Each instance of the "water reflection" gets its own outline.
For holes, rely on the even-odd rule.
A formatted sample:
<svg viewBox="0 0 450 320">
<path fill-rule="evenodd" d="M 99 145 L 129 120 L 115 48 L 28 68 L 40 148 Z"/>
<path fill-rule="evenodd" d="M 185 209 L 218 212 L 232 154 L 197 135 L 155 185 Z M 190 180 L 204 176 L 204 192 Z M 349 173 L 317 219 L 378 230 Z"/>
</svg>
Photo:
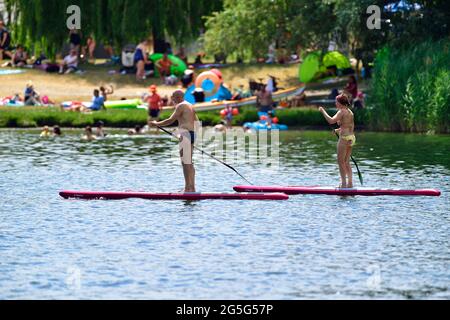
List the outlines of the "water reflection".
<svg viewBox="0 0 450 320">
<path fill-rule="evenodd" d="M 183 188 L 182 169 L 176 155 L 178 145 L 164 134 L 129 138 L 120 131 L 112 131 L 106 139 L 89 142 L 81 141 L 81 131 L 67 131 L 62 138 L 45 140 L 38 139 L 39 131 L 0 131 L 0 191 L 2 195 L 0 210 L 0 299 L 28 298 L 73 299 L 209 299 L 387 298 L 449 298 L 449 205 L 450 137 L 375 133 L 360 133 L 354 155 L 360 166 L 367 185 L 375 187 L 436 187 L 444 193 L 440 198 L 295 196 L 284 202 L 209 201 L 199 202 L 129 200 L 125 201 L 64 201 L 57 194 L 62 189 L 174 192 Z M 335 139 L 330 132 L 298 131 L 281 134 L 279 167 L 257 162 L 253 154 L 250 162 L 239 162 L 237 169 L 256 184 L 298 185 L 335 185 L 338 181 L 335 151 Z M 196 152 L 198 189 L 205 192 L 231 192 L 234 185 L 244 183 L 233 171 Z M 80 270 L 81 285 L 78 291 L 67 285 L 66 280 L 73 270 Z M 379 270 L 380 283 L 373 282 L 374 270 Z M 208 151 L 214 151 L 213 145 L 204 147 Z"/>
</svg>

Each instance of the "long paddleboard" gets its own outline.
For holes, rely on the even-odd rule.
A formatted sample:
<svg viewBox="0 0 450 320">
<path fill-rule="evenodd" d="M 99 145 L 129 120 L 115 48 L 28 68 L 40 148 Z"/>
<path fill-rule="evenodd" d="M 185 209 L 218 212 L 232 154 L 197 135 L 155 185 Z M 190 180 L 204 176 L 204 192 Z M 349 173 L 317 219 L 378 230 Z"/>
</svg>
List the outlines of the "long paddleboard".
<svg viewBox="0 0 450 320">
<path fill-rule="evenodd" d="M 235 186 L 234 190 L 238 192 L 280 193 L 284 193 L 289 195 L 308 194 L 336 195 L 347 196 L 441 196 L 441 191 L 434 189 L 416 189 L 412 190 L 392 189 L 382 189 L 360 188 L 351 188 L 317 187 L 287 186 L 286 187 L 278 186 Z"/>
<path fill-rule="evenodd" d="M 289 199 L 288 195 L 281 193 L 271 193 L 267 194 L 259 193 L 158 193 L 136 192 L 109 192 L 107 191 L 103 192 L 81 191 L 63 191 L 59 193 L 62 198 L 69 199 L 102 200 L 118 200 L 134 198 L 153 200 L 230 200 L 287 200 Z"/>
</svg>

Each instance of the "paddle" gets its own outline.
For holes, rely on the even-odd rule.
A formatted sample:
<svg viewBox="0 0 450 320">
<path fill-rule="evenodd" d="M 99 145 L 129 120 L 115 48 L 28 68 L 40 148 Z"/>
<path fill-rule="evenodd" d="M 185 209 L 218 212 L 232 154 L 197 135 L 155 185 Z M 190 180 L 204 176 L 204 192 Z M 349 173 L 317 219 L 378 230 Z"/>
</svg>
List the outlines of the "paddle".
<svg viewBox="0 0 450 320">
<path fill-rule="evenodd" d="M 356 167 L 360 183 L 361 183 L 362 186 L 363 184 L 363 179 L 362 174 L 357 163 L 353 157 L 352 155 L 351 158 L 351 159 L 354 164 Z M 336 135 L 338 138 L 338 139 L 340 138 L 336 131 L 334 131 Z"/>
<path fill-rule="evenodd" d="M 241 178 L 251 185 L 255 185 L 249 181 L 241 174 L 234 168 L 230 165 L 224 162 L 210 154 L 197 147 L 194 144 L 193 146 L 195 149 L 217 161 L 223 165 L 229 168 L 239 175 Z M 157 129 L 158 128 L 169 135 L 178 139 L 180 139 L 172 133 L 161 127 L 156 125 Z"/>
</svg>

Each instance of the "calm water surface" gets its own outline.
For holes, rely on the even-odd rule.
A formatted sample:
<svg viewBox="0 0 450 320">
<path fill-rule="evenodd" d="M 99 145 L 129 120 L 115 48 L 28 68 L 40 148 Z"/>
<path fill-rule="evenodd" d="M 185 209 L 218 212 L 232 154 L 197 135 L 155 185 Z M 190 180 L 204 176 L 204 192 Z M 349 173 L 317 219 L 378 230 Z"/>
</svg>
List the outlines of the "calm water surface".
<svg viewBox="0 0 450 320">
<path fill-rule="evenodd" d="M 170 157 L 177 149 L 170 137 L 154 135 L 135 138 L 114 134 L 102 141 L 82 142 L 78 132 L 66 134 L 62 139 L 39 140 L 37 131 L 0 131 L 0 299 L 310 299 L 410 299 L 450 299 L 450 214 L 450 136 L 439 136 L 369 133 L 360 134 L 354 154 L 363 173 L 366 187 L 437 188 L 443 192 L 441 197 L 342 197 L 311 195 L 295 196 L 284 202 L 210 201 L 195 202 L 130 200 L 120 201 L 78 201 L 61 199 L 57 192 L 64 189 L 97 190 L 143 190 L 156 192 L 175 191 L 183 188 L 178 159 Z M 281 135 L 279 169 L 263 163 L 239 164 L 239 170 L 256 184 L 337 186 L 338 171 L 335 162 L 335 140 L 329 132 L 292 131 Z M 199 191 L 232 192 L 233 185 L 244 184 L 233 172 L 209 159 L 196 155 Z"/>
</svg>

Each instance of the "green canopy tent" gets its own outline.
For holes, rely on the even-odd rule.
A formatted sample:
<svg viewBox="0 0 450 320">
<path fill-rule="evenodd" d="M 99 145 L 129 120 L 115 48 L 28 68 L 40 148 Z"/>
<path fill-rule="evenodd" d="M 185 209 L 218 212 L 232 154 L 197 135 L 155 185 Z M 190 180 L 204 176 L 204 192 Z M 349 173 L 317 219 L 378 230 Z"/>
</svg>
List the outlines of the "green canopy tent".
<svg viewBox="0 0 450 320">
<path fill-rule="evenodd" d="M 320 52 L 312 52 L 306 56 L 303 62 L 300 66 L 299 73 L 300 81 L 304 83 L 307 83 L 312 81 L 320 69 Z"/>
<path fill-rule="evenodd" d="M 320 51 L 316 51 L 308 54 L 305 58 L 302 64 L 300 65 L 299 76 L 301 82 L 306 83 L 313 81 L 318 75 L 320 73 L 326 72 L 328 68 L 335 66 L 338 70 L 342 70 L 347 69 L 352 67 L 349 60 L 346 56 L 341 53 L 337 51 L 328 52 L 321 58 Z"/>
<path fill-rule="evenodd" d="M 336 66 L 338 70 L 339 69 L 344 69 L 351 68 L 351 65 L 349 60 L 346 56 L 341 53 L 337 51 L 333 51 L 325 54 L 323 58 L 323 65 L 327 68 L 332 66 Z"/>
</svg>

